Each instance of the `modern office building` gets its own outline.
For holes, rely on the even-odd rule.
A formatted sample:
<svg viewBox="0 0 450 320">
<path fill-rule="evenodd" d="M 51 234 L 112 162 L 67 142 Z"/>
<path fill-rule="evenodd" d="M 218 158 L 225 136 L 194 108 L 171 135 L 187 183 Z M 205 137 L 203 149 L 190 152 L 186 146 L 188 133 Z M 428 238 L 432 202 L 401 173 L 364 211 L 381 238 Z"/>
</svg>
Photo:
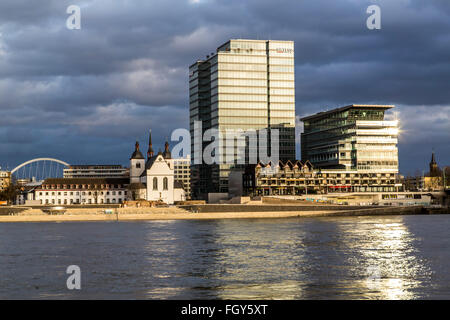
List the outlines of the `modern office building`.
<svg viewBox="0 0 450 320">
<path fill-rule="evenodd" d="M 185 196 L 188 201 L 190 199 L 191 187 L 191 176 L 190 172 L 191 160 L 190 155 L 185 156 L 187 157 L 181 158 L 176 158 L 170 159 L 170 163 L 171 162 L 174 169 L 174 179 L 180 183 L 181 183 L 185 192 Z"/>
<path fill-rule="evenodd" d="M 232 164 L 220 162 L 210 165 L 203 163 L 202 152 L 210 142 L 205 142 L 201 139 L 207 129 L 217 129 L 221 135 L 225 136 L 227 130 L 253 130 L 270 129 L 283 124 L 283 127 L 295 129 L 295 95 L 294 72 L 294 41 L 256 40 L 232 39 L 217 48 L 216 52 L 209 55 L 191 65 L 189 69 L 190 105 L 190 118 L 192 169 L 191 179 L 193 198 L 206 198 L 207 193 L 228 193 L 228 177 L 231 171 L 244 166 L 237 163 Z M 237 148 L 233 146 L 228 146 L 220 139 L 220 160 L 232 157 L 237 160 Z M 294 155 L 291 159 L 295 159 L 295 136 L 291 135 L 293 140 L 283 146 L 283 155 Z M 246 153 L 256 151 L 249 147 L 250 139 L 245 139 Z M 201 129 L 197 132 L 195 122 L 201 123 Z"/>
<path fill-rule="evenodd" d="M 385 121 L 385 112 L 395 106 L 389 105 L 350 105 L 344 107 L 318 113 L 301 119 L 304 123 L 304 131 L 301 135 L 301 155 L 302 161 L 309 160 L 315 168 L 328 169 L 340 169 L 348 171 L 354 171 L 372 173 L 391 173 L 398 174 L 398 152 L 397 148 L 398 120 Z"/>
<path fill-rule="evenodd" d="M 129 172 L 127 168 L 122 167 L 122 165 L 72 165 L 63 170 L 63 177 L 66 178 L 125 178 L 129 176 Z"/>
</svg>

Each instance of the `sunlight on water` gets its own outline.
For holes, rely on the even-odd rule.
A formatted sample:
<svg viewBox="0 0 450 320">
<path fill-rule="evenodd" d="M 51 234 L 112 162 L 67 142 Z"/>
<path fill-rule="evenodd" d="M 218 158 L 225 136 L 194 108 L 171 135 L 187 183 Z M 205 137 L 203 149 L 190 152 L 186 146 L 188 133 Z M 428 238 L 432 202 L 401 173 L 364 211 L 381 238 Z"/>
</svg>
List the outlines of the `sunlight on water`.
<svg viewBox="0 0 450 320">
<path fill-rule="evenodd" d="M 332 218 L 184 221 L 153 221 L 145 222 L 0 224 L 0 298 L 68 299 L 72 298 L 91 299 L 115 298 L 124 299 L 389 299 L 450 298 L 450 242 L 448 234 L 450 220 L 448 216 L 387 216 L 383 217 L 350 217 Z M 66 267 L 73 264 L 79 265 L 82 271 L 82 290 L 69 292 L 66 287 Z"/>
</svg>

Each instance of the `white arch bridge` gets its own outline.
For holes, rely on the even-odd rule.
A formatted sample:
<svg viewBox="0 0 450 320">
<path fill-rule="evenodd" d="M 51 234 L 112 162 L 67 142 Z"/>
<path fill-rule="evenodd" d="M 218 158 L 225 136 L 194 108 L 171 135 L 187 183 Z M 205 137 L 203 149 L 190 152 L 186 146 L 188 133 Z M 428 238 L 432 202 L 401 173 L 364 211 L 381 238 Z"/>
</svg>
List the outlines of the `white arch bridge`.
<svg viewBox="0 0 450 320">
<path fill-rule="evenodd" d="M 63 169 L 69 166 L 69 164 L 61 160 L 53 158 L 36 158 L 31 160 L 30 160 L 23 163 L 14 168 L 11 172 L 12 175 L 14 175 L 15 179 L 36 179 L 37 181 L 46 179 L 47 178 L 55 178 L 63 176 Z"/>
</svg>

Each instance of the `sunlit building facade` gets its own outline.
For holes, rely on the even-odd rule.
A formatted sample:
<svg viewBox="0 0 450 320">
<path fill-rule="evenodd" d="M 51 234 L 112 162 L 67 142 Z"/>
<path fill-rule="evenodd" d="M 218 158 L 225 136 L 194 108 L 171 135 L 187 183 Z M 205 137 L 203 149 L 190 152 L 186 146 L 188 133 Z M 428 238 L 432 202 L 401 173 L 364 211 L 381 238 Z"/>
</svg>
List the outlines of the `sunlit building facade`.
<svg viewBox="0 0 450 320">
<path fill-rule="evenodd" d="M 304 123 L 304 131 L 301 135 L 301 156 L 303 161 L 309 160 L 315 168 L 328 169 L 340 169 L 348 171 L 354 171 L 372 173 L 391 173 L 398 174 L 398 151 L 397 147 L 398 137 L 398 120 L 385 121 L 385 112 L 395 106 L 389 105 L 350 105 L 340 108 L 315 114 L 301 119 Z"/>
<path fill-rule="evenodd" d="M 11 172 L 7 171 L 4 171 L 0 170 L 0 192 L 3 191 L 8 188 L 8 187 L 11 183 Z"/>
<path fill-rule="evenodd" d="M 190 66 L 190 114 L 191 152 L 193 164 L 191 181 L 193 196 L 199 198 L 210 192 L 228 192 L 228 178 L 230 171 L 237 168 L 240 164 L 215 164 L 211 165 L 197 164 L 197 158 L 202 157 L 202 152 L 195 152 L 194 143 L 202 144 L 201 151 L 211 142 L 202 142 L 203 133 L 210 128 L 218 129 L 221 134 L 225 135 L 226 130 L 232 129 L 239 130 L 252 130 L 270 129 L 281 124 L 285 127 L 294 130 L 295 126 L 294 41 L 256 40 L 231 39 L 221 46 L 204 60 L 199 60 Z M 231 156 L 237 158 L 236 146 L 227 146 L 221 140 L 220 149 L 220 158 L 224 159 Z M 292 133 L 292 141 L 283 145 L 283 156 L 287 155 L 291 160 L 295 159 L 295 137 Z M 195 130 L 194 121 L 201 121 L 201 137 Z M 245 141 L 246 146 L 251 145 L 250 140 Z M 251 150 L 246 152 L 256 152 Z"/>
</svg>

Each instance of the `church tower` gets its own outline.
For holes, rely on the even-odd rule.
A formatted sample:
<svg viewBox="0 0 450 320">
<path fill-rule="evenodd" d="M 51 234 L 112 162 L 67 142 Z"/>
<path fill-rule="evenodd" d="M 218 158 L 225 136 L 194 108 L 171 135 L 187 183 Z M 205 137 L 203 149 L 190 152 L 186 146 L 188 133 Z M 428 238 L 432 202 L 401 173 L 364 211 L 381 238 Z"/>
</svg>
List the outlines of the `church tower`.
<svg viewBox="0 0 450 320">
<path fill-rule="evenodd" d="M 429 165 L 430 169 L 430 177 L 436 177 L 440 176 L 439 169 L 437 164 L 435 160 L 435 156 L 434 152 L 432 152 L 432 156 L 431 161 Z"/>
<path fill-rule="evenodd" d="M 139 142 L 137 141 L 136 140 L 135 149 L 130 159 L 130 183 L 139 183 L 140 181 L 140 177 L 141 175 L 145 169 L 145 159 L 139 149 Z"/>
</svg>

